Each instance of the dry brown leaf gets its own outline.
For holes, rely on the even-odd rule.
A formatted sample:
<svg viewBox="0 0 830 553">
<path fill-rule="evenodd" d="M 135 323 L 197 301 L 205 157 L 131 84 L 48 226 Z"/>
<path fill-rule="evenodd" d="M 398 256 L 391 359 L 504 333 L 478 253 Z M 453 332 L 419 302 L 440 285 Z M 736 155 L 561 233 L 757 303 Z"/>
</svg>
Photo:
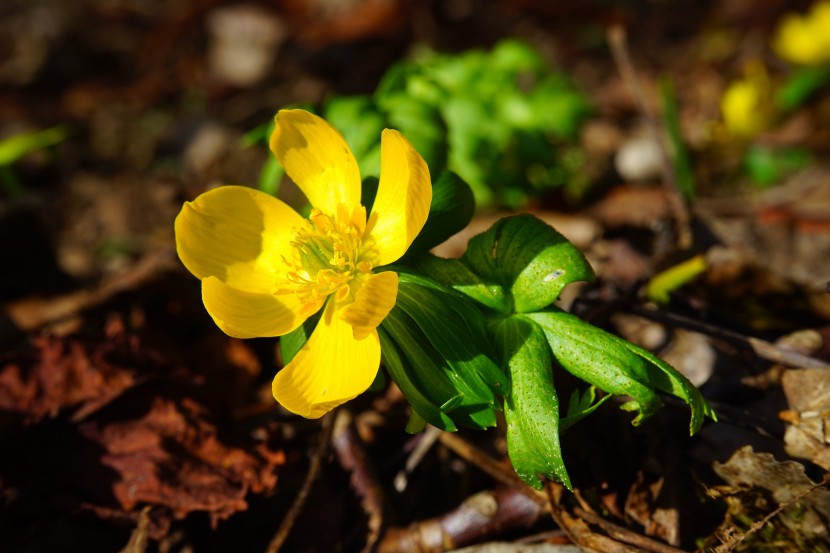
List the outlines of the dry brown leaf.
<svg viewBox="0 0 830 553">
<path fill-rule="evenodd" d="M 795 457 L 809 460 L 830 471 L 830 373 L 825 369 L 802 369 L 786 371 L 782 377 L 782 386 L 791 412 L 784 418 L 789 422 L 784 439 L 787 453 Z"/>
<path fill-rule="evenodd" d="M 713 470 L 730 485 L 720 492 L 728 496 L 749 496 L 752 491 L 763 490 L 770 494 L 775 504 L 767 506 L 765 510 L 770 512 L 780 505 L 795 500 L 792 505 L 785 507 L 777 519 L 791 531 L 807 539 L 826 539 L 830 534 L 826 521 L 830 519 L 830 490 L 819 488 L 800 499 L 797 497 L 813 488 L 817 484 L 806 476 L 802 465 L 794 461 L 779 462 L 770 453 L 757 453 L 749 446 L 745 446 L 734 453 L 730 459 L 723 463 L 713 463 Z M 760 519 L 757 513 L 749 512 L 753 509 L 757 511 L 757 502 L 744 506 L 749 517 Z"/>
<path fill-rule="evenodd" d="M 10 487 L 28 493 L 63 497 L 67 503 L 95 513 L 100 518 L 124 522 L 137 521 L 138 512 L 148 505 L 152 510 L 148 534 L 155 539 L 165 534 L 173 519 L 180 519 L 195 511 L 207 514 L 213 523 L 247 509 L 246 494 L 270 491 L 277 485 L 276 467 L 284 463 L 284 454 L 244 436 L 236 436 L 232 425 L 220 431 L 220 421 L 206 405 L 222 404 L 206 397 L 206 391 L 186 368 L 174 366 L 127 335 L 118 320 L 111 322 L 103 336 L 35 337 L 27 348 L 7 354 L 0 364 L 0 409 L 26 421 L 28 426 L 4 437 L 15 442 L 15 455 L 6 457 L 0 465 L 0 479 Z"/>
<path fill-rule="evenodd" d="M 249 492 L 260 493 L 274 488 L 276 481 L 275 467 L 284 461 L 282 453 L 269 451 L 262 447 L 249 451 L 227 445 L 220 440 L 216 426 L 210 422 L 207 409 L 191 398 L 154 397 L 147 413 L 129 420 L 94 420 L 82 424 L 79 429 L 82 436 L 102 447 L 101 464 L 114 470 L 118 476 L 111 490 L 124 511 L 134 511 L 138 506 L 147 504 L 167 508 L 175 518 L 182 518 L 191 512 L 200 511 L 208 513 L 214 523 L 246 508 L 245 495 Z"/>
<path fill-rule="evenodd" d="M 117 361 L 117 357 L 136 345 L 123 340 L 114 340 L 92 345 L 77 338 L 64 339 L 44 336 L 33 338 L 29 348 L 22 352 L 13 352 L 0 361 L 0 410 L 22 415 L 28 424 L 50 417 L 55 417 L 63 408 L 82 407 L 86 412 L 104 404 L 134 384 L 135 380 L 133 371 Z"/>
</svg>

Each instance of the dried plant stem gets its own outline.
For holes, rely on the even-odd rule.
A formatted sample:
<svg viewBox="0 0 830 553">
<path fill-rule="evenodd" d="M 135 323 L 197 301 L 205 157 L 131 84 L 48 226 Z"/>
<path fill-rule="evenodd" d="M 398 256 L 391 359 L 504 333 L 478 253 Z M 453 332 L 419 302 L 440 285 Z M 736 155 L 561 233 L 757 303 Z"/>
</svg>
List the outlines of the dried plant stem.
<svg viewBox="0 0 830 553">
<path fill-rule="evenodd" d="M 757 338 L 751 337 L 673 313 L 637 306 L 633 306 L 625 309 L 630 313 L 671 326 L 677 326 L 727 341 L 750 349 L 761 358 L 779 364 L 800 368 L 830 368 L 830 364 L 810 356 L 804 354 L 779 347 L 772 343 Z"/>
<path fill-rule="evenodd" d="M 440 442 L 462 458 L 478 467 L 498 481 L 522 493 L 549 512 L 554 520 L 573 542 L 584 550 L 606 553 L 627 553 L 641 551 L 656 553 L 682 553 L 682 551 L 667 544 L 662 543 L 607 521 L 599 516 L 578 508 L 572 514 L 562 504 L 562 497 L 567 492 L 564 486 L 550 481 L 546 487 L 546 492 L 536 490 L 524 484 L 510 467 L 499 462 L 471 444 L 454 434 L 442 433 L 439 437 Z M 588 523 L 594 524 L 604 530 L 609 536 L 596 533 L 591 530 Z"/>
<path fill-rule="evenodd" d="M 796 503 L 819 488 L 826 486 L 830 481 L 830 472 L 827 472 L 820 482 L 816 483 L 792 498 L 782 503 L 775 509 L 762 519 L 753 523 L 746 532 L 731 536 L 727 541 L 714 548 L 714 553 L 728 553 L 732 551 L 746 539 L 761 529 L 786 508 Z"/>
<path fill-rule="evenodd" d="M 368 518 L 368 533 L 365 546 L 362 551 L 366 552 L 373 551 L 379 539 L 383 525 L 383 512 L 384 496 L 381 485 L 371 468 L 361 441 L 354 427 L 352 415 L 347 409 L 340 408 L 335 419 L 332 437 L 332 445 L 336 455 L 342 467 L 350 473 L 350 483 L 355 492 L 361 499 L 361 504 Z"/>
<path fill-rule="evenodd" d="M 397 492 L 403 492 L 406 488 L 409 476 L 438 439 L 442 431 L 435 427 L 428 425 L 407 459 L 405 466 L 396 476 L 393 483 L 394 487 Z"/>
<path fill-rule="evenodd" d="M 165 249 L 148 254 L 125 270 L 108 277 L 96 286 L 59 296 L 47 298 L 27 298 L 10 303 L 5 309 L 6 314 L 21 332 L 30 332 L 45 325 L 65 320 L 84 310 L 101 304 L 116 294 L 139 287 L 164 272 L 175 268 L 178 263 L 174 250 Z"/>
<path fill-rule="evenodd" d="M 647 124 L 653 140 L 659 145 L 662 179 L 667 190 L 671 207 L 677 226 L 677 244 L 681 250 L 689 249 L 692 245 L 692 235 L 690 223 L 690 214 L 679 188 L 674 168 L 664 140 L 661 123 L 656 116 L 652 114 L 647 104 L 645 94 L 636 73 L 628 50 L 625 30 L 619 24 L 610 28 L 607 35 L 612 55 L 622 78 L 635 100 Z"/>
<path fill-rule="evenodd" d="M 323 418 L 319 442 L 312 455 L 308 472 L 301 488 L 291 507 L 283 519 L 277 531 L 266 549 L 266 553 L 277 553 L 288 537 L 293 526 L 303 509 L 309 493 L 322 465 L 322 461 L 329 446 L 333 429 L 334 415 L 330 413 Z"/>
</svg>

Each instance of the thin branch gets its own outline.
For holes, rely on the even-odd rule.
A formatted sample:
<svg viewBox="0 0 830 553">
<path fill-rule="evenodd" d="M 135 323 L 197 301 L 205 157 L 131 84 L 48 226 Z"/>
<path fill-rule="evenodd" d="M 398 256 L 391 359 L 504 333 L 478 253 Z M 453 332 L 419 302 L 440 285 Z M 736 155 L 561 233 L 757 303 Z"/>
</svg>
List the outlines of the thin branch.
<svg viewBox="0 0 830 553">
<path fill-rule="evenodd" d="M 426 454 L 438 439 L 442 431 L 435 427 L 428 425 L 413 449 L 406 461 L 404 468 L 396 475 L 393 483 L 394 487 L 397 492 L 402 492 L 406 489 L 409 477 Z"/>
<path fill-rule="evenodd" d="M 291 507 L 283 519 L 277 531 L 266 549 L 266 553 L 277 553 L 287 539 L 294 524 L 302 511 L 312 486 L 322 466 L 322 462 L 331 440 L 334 418 L 333 414 L 328 414 L 323 419 L 319 442 L 312 455 L 309 469 L 304 482 Z"/>
<path fill-rule="evenodd" d="M 783 502 L 775 509 L 759 521 L 754 522 L 747 531 L 738 535 L 731 536 L 729 540 L 716 547 L 713 553 L 728 553 L 732 551 L 748 537 L 752 535 L 761 529 L 786 508 L 796 503 L 819 488 L 826 486 L 830 481 L 830 472 L 827 472 L 820 482 L 814 484 L 787 501 Z"/>
<path fill-rule="evenodd" d="M 5 308 L 6 314 L 20 331 L 29 332 L 45 325 L 67 319 L 86 309 L 100 305 L 113 296 L 124 291 L 137 288 L 163 272 L 176 267 L 178 263 L 173 249 L 165 249 L 148 254 L 123 271 L 109 276 L 96 286 L 59 296 L 46 298 L 28 298 L 10 303 Z"/>
<path fill-rule="evenodd" d="M 646 101 L 645 94 L 637 76 L 628 50 L 625 29 L 618 25 L 610 27 L 607 34 L 612 55 L 623 80 L 634 98 L 648 126 L 652 138 L 659 146 L 662 178 L 670 199 L 670 206 L 676 221 L 678 237 L 678 245 L 681 250 L 689 249 L 692 244 L 692 235 L 690 225 L 690 215 L 683 197 L 679 189 L 676 175 L 664 139 L 660 121 L 651 112 Z"/>
<path fill-rule="evenodd" d="M 531 488 L 521 481 L 514 471 L 508 466 L 497 461 L 473 445 L 452 433 L 442 432 L 439 436 L 440 443 L 455 453 L 460 457 L 482 470 L 497 481 L 509 487 L 520 491 L 538 503 L 543 505 L 547 504 L 547 496 L 542 492 Z"/>
<path fill-rule="evenodd" d="M 611 522 L 596 514 L 577 507 L 574 511 L 575 514 L 585 521 L 600 527 L 611 537 L 639 548 L 645 551 L 656 553 L 684 553 L 682 550 L 634 532 Z"/>
<path fill-rule="evenodd" d="M 574 516 L 565 509 L 561 503 L 564 487 L 555 483 L 549 483 L 546 487 L 548 494 L 548 505 L 551 516 L 554 520 L 566 533 L 572 542 L 577 545 L 584 551 L 588 551 L 600 553 L 637 553 L 641 551 L 603 535 L 594 533 L 583 519 Z"/>
<path fill-rule="evenodd" d="M 347 409 L 341 408 L 338 412 L 335 420 L 332 438 L 332 445 L 341 466 L 350 473 L 350 483 L 355 492 L 361 499 L 361 505 L 368 518 L 368 534 L 363 552 L 373 551 L 379 539 L 383 524 L 383 506 L 384 500 L 382 488 L 375 475 L 372 471 L 361 441 L 354 427 L 351 413 Z"/>
<path fill-rule="evenodd" d="M 467 461 L 476 466 L 498 481 L 522 493 L 547 510 L 560 528 L 566 533 L 573 543 L 588 551 L 598 551 L 604 553 L 627 553 L 639 551 L 648 551 L 654 553 L 682 553 L 680 550 L 616 525 L 578 508 L 575 516 L 562 506 L 562 497 L 567 490 L 561 484 L 549 482 L 546 487 L 547 493 L 533 489 L 523 483 L 511 469 L 456 435 L 444 432 L 438 438 L 442 444 Z M 599 526 L 608 533 L 611 537 L 593 532 L 588 525 L 588 521 Z"/>
<path fill-rule="evenodd" d="M 438 517 L 418 522 L 403 528 L 390 528 L 380 543 L 378 553 L 435 553 L 451 550 L 471 544 L 508 530 L 527 528 L 536 523 L 546 508 L 521 492 L 510 488 L 499 487 L 493 490 L 480 492 L 469 497 L 453 510 Z"/>
<path fill-rule="evenodd" d="M 625 309 L 625 311 L 671 326 L 677 326 L 727 341 L 751 350 L 761 358 L 779 364 L 800 368 L 830 368 L 830 364 L 810 356 L 778 346 L 772 343 L 757 338 L 751 337 L 673 313 L 645 308 L 640 306 L 632 306 Z"/>
</svg>

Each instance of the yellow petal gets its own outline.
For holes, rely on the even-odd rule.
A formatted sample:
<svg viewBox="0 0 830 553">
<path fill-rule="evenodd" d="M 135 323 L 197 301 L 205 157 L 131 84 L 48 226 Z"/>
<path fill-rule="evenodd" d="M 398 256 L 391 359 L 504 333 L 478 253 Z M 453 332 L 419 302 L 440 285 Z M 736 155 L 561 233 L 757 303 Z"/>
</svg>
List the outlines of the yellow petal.
<svg viewBox="0 0 830 553">
<path fill-rule="evenodd" d="M 252 292 L 274 292 L 285 271 L 281 255 L 289 257 L 291 253 L 290 241 L 295 228 L 304 223 L 302 217 L 282 201 L 254 189 L 237 186 L 223 186 L 202 194 L 192 202 L 185 203 L 175 222 L 176 245 L 179 257 L 190 272 L 200 279 L 212 276 L 237 289 Z"/>
<path fill-rule="evenodd" d="M 394 272 L 388 271 L 372 275 L 365 281 L 356 294 L 354 302 L 343 308 L 341 318 L 353 328 L 354 338 L 359 340 L 368 335 L 375 330 L 395 305 L 398 286 L 398 275 Z"/>
<path fill-rule="evenodd" d="M 275 118 L 276 126 L 270 140 L 270 148 L 291 179 L 298 185 L 313 206 L 329 216 L 336 215 L 339 203 L 351 208 L 360 205 L 361 182 L 357 163 L 349 147 L 340 133 L 323 119 L 303 110 L 281 110 Z"/>
<path fill-rule="evenodd" d="M 798 15 L 790 14 L 782 19 L 775 39 L 772 44 L 778 55 L 782 58 L 795 63 L 804 64 L 815 63 L 821 56 L 820 48 L 809 23 L 806 19 Z"/>
<path fill-rule="evenodd" d="M 277 295 L 262 293 L 255 293 L 239 290 L 224 283 L 216 277 L 208 277 L 202 280 L 202 296 L 206 309 L 217 325 L 228 335 L 239 338 L 269 337 L 283 335 L 297 328 L 307 317 L 315 312 L 322 306 L 323 300 L 319 300 L 315 305 L 300 302 L 294 293 Z"/>
<path fill-rule="evenodd" d="M 426 221 L 432 197 L 432 190 L 428 168 L 425 162 L 413 147 L 399 132 L 387 129 L 383 131 L 381 149 L 381 171 L 378 191 L 367 226 L 370 239 L 374 241 L 378 253 L 373 265 L 378 266 L 393 262 L 402 256 L 420 231 Z"/>
<path fill-rule="evenodd" d="M 355 397 L 366 390 L 374 380 L 380 364 L 380 345 L 377 332 L 373 331 L 361 340 L 355 340 L 351 326 L 342 320 L 334 302 L 330 301 L 309 340 L 290 363 L 277 373 L 272 385 L 272 391 L 275 399 L 291 412 L 307 418 L 318 418 L 335 407 Z"/>
</svg>

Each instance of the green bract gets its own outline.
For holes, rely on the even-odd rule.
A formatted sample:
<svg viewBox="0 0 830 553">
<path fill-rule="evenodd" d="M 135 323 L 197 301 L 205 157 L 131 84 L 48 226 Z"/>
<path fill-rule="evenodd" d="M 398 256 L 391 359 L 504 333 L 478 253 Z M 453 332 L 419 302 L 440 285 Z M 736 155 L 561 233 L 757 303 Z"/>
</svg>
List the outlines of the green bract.
<svg viewBox="0 0 830 553">
<path fill-rule="evenodd" d="M 596 327 L 569 313 L 553 308 L 545 311 L 525 315 L 543 329 L 554 357 L 558 364 L 579 378 L 611 394 L 631 396 L 632 400 L 623 405 L 623 409 L 638 412 L 632 424 L 637 425 L 657 411 L 662 403 L 655 390 L 669 393 L 685 401 L 691 408 L 690 434 L 700 429 L 705 416 L 715 419 L 715 414 L 691 382 L 672 367 L 646 350 Z"/>
<path fill-rule="evenodd" d="M 505 417 L 507 425 L 507 443 L 510 459 L 519 477 L 530 486 L 541 490 L 540 474 L 571 487 L 560 449 L 559 434 L 559 405 L 553 379 L 551 359 L 543 331 L 535 324 L 519 317 L 509 317 L 493 325 L 493 333 L 497 347 L 500 351 L 503 365 L 509 372 L 512 389 L 511 395 L 505 398 Z"/>
<path fill-rule="evenodd" d="M 445 430 L 455 430 L 457 425 L 481 429 L 496 426 L 495 410 L 501 410 L 496 397 L 510 394 L 510 381 L 492 358 L 483 316 L 479 310 L 463 296 L 426 278 L 399 271 L 400 282 L 395 306 L 380 326 L 383 348 L 388 343 L 393 354 L 388 356 L 382 348 L 385 367 L 410 402 L 415 413 L 427 422 Z"/>
<path fill-rule="evenodd" d="M 690 432 L 697 432 L 706 416 L 715 419 L 715 414 L 694 386 L 681 374 L 651 353 L 552 306 L 566 285 L 573 282 L 594 280 L 594 273 L 581 252 L 550 226 L 530 215 L 518 215 L 499 220 L 487 231 L 472 238 L 464 255 L 457 260 L 425 255 L 417 259 L 416 267 L 433 278 L 475 300 L 490 317 L 489 333 L 499 352 L 502 366 L 509 374 L 512 393 L 505 396 L 508 451 L 517 474 L 531 486 L 540 487 L 540 474 L 570 486 L 560 449 L 559 433 L 593 411 L 610 396 L 596 399 L 595 390 L 632 398 L 621 407 L 638 413 L 632 423 L 638 425 L 662 405 L 658 392 L 669 393 L 685 401 L 692 409 Z M 561 418 L 553 374 L 557 365 L 592 385 L 583 393 L 573 392 L 566 417 Z"/>
<path fill-rule="evenodd" d="M 506 314 L 532 312 L 546 307 L 556 300 L 564 287 L 569 283 L 581 281 L 592 281 L 595 277 L 592 269 L 582 253 L 563 236 L 551 227 L 532 215 L 517 215 L 499 220 L 487 231 L 472 238 L 465 253 L 460 261 L 472 274 L 466 279 L 458 274 L 459 269 L 452 269 L 449 264 L 431 261 L 424 262 L 418 267 L 434 278 L 461 291 L 463 286 L 472 283 L 484 285 L 489 294 L 500 294 L 502 299 L 484 301 L 485 305 Z M 452 272 L 445 275 L 443 267 Z"/>
</svg>

